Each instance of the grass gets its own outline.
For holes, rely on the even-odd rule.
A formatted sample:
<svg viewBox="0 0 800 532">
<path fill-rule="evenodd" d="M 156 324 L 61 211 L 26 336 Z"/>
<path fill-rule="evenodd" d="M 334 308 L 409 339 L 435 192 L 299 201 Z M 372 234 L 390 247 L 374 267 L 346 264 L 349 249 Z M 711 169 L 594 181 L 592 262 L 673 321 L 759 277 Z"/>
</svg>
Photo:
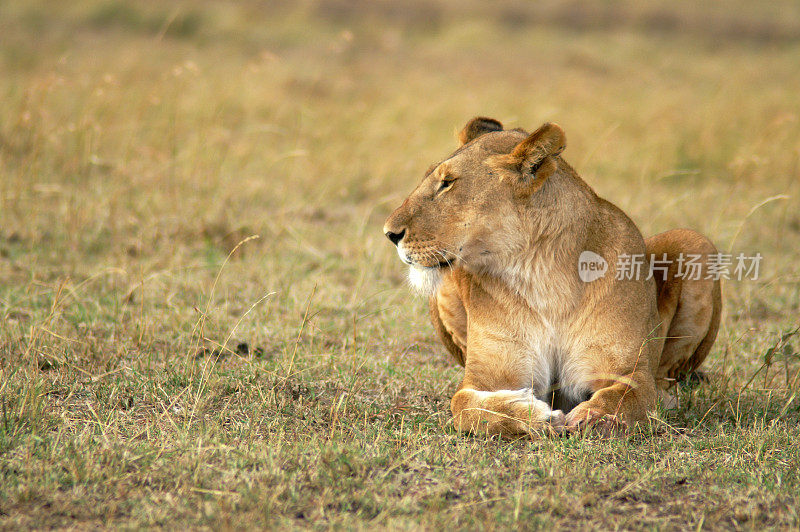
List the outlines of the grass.
<svg viewBox="0 0 800 532">
<path fill-rule="evenodd" d="M 508 2 L 412 2 L 402 9 L 389 2 L 235 2 L 10 2 L 0 6 L 0 528 L 100 527 L 495 528 L 795 528 L 800 526 L 800 397 L 797 317 L 800 310 L 800 116 L 798 112 L 800 13 L 793 2 L 709 4 L 648 2 L 531 5 Z M 508 125 L 531 128 L 555 119 L 568 133 L 566 157 L 598 192 L 627 211 L 646 235 L 684 225 L 709 234 L 721 249 L 764 255 L 760 279 L 725 283 L 723 328 L 705 366 L 710 380 L 682 390 L 679 409 L 655 412 L 649 426 L 614 442 L 577 438 L 516 441 L 463 437 L 449 426 L 449 400 L 462 374 L 436 342 L 422 302 L 405 289 L 403 268 L 380 231 L 384 220 L 431 164 L 454 148 L 453 133 L 475 114 L 493 115 Z"/>
</svg>

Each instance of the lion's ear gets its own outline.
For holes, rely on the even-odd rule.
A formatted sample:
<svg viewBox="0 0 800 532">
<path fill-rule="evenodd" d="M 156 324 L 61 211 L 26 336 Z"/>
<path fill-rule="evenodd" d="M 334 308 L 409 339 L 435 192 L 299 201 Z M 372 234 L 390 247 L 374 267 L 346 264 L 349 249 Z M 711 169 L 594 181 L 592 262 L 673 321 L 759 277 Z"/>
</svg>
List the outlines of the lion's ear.
<svg viewBox="0 0 800 532">
<path fill-rule="evenodd" d="M 498 168 L 513 171 L 517 177 L 513 180 L 515 192 L 522 196 L 529 195 L 534 191 L 551 175 L 557 170 L 557 163 L 555 156 L 559 155 L 566 146 L 565 135 L 560 126 L 552 123 L 546 123 L 518 144 L 510 154 L 499 155 L 492 157 L 492 163 Z"/>
<path fill-rule="evenodd" d="M 458 139 L 461 145 L 465 144 L 486 133 L 497 131 L 502 131 L 503 127 L 502 123 L 494 119 L 486 117 L 475 117 L 467 123 L 458 135 Z"/>
<path fill-rule="evenodd" d="M 546 157 L 559 155 L 563 151 L 566 146 L 566 141 L 564 131 L 559 125 L 552 123 L 546 123 L 539 128 L 519 144 L 515 148 L 510 156 L 517 161 L 519 169 L 524 172 L 526 169 L 529 171 L 537 169 Z"/>
</svg>

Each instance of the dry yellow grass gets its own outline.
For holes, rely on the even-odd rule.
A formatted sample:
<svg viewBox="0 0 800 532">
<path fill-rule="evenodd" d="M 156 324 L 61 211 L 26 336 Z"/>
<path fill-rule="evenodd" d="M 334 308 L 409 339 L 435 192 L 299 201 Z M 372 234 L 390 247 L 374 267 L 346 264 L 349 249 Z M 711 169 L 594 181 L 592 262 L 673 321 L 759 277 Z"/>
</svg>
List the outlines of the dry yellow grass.
<svg viewBox="0 0 800 532">
<path fill-rule="evenodd" d="M 12 1 L 0 3 L 0 527 L 103 526 L 272 526 L 368 528 L 645 527 L 797 527 L 800 484 L 798 340 L 780 337 L 797 327 L 800 308 L 800 68 L 800 11 L 795 3 L 559 3 L 412 2 L 402 7 L 386 2 L 116 2 L 101 0 L 58 3 Z M 434 339 L 423 304 L 405 290 L 403 268 L 380 230 L 386 214 L 410 191 L 429 164 L 454 148 L 454 131 L 475 114 L 494 116 L 508 125 L 530 128 L 553 119 L 568 132 L 566 157 L 598 192 L 627 211 L 647 235 L 672 227 L 688 226 L 709 234 L 721 249 L 764 254 L 760 280 L 726 283 L 724 324 L 706 367 L 711 380 L 685 391 L 680 410 L 658 413 L 650 429 L 622 441 L 563 440 L 532 442 L 489 441 L 458 436 L 449 429 L 447 400 L 461 374 Z"/>
</svg>

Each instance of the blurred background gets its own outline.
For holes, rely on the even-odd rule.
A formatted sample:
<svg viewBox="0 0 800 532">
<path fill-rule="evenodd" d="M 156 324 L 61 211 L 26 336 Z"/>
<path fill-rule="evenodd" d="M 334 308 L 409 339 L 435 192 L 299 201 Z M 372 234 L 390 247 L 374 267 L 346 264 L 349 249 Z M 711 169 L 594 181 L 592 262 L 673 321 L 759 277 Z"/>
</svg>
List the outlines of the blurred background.
<svg viewBox="0 0 800 532">
<path fill-rule="evenodd" d="M 726 283 L 724 324 L 706 367 L 724 383 L 744 384 L 765 362 L 764 353 L 796 325 L 800 303 L 800 4 L 794 0 L 529 2 L 460 0 L 142 1 L 81 0 L 71 1 L 5 0 L 0 3 L 0 357 L 4 400 L 10 411 L 45 405 L 29 416 L 50 428 L 66 415 L 78 428 L 88 400 L 101 414 L 128 393 L 134 413 L 113 413 L 119 432 L 165 421 L 157 404 L 184 405 L 184 412 L 214 412 L 225 398 L 236 397 L 242 427 L 273 434 L 245 413 L 253 401 L 242 382 L 282 383 L 289 401 L 312 391 L 326 406 L 343 386 L 358 398 L 358 389 L 391 413 L 414 408 L 446 417 L 448 396 L 460 378 L 427 324 L 426 304 L 406 290 L 404 269 L 382 231 L 383 220 L 417 184 L 426 168 L 456 148 L 455 133 L 475 114 L 531 130 L 548 120 L 560 123 L 568 136 L 564 157 L 598 193 L 627 211 L 646 236 L 674 227 L 690 227 L 709 235 L 721 250 L 764 255 L 759 280 Z M 790 386 L 798 364 L 789 339 L 784 376 L 755 381 L 763 388 Z M 4 440 L 10 449 L 38 430 L 33 422 Z M 294 424 L 294 413 L 284 419 L 278 398 L 271 418 Z M 163 393 L 141 382 L 159 382 Z"/>
<path fill-rule="evenodd" d="M 0 4 L 0 202 L 0 246 L 5 289 L 34 278 L 44 281 L 95 275 L 103 268 L 118 268 L 124 287 L 155 274 L 166 292 L 176 291 L 195 274 L 184 270 L 215 266 L 243 237 L 261 235 L 242 250 L 254 268 L 238 280 L 271 289 L 326 280 L 337 305 L 367 295 L 360 287 L 393 287 L 403 274 L 380 234 L 382 219 L 418 181 L 427 166 L 454 148 L 454 132 L 476 113 L 496 117 L 510 127 L 534 128 L 544 121 L 558 121 L 569 135 L 566 157 L 598 192 L 629 212 L 647 235 L 675 226 L 689 226 L 709 234 L 721 248 L 765 248 L 767 275 L 794 276 L 799 224 L 796 199 L 774 201 L 745 221 L 750 210 L 767 197 L 790 193 L 798 181 L 800 6 L 795 2 L 537 2 L 417 1 L 123 2 L 99 0 L 68 2 L 7 1 Z M 759 313 L 784 312 L 786 307 L 767 300 L 754 303 Z"/>
</svg>

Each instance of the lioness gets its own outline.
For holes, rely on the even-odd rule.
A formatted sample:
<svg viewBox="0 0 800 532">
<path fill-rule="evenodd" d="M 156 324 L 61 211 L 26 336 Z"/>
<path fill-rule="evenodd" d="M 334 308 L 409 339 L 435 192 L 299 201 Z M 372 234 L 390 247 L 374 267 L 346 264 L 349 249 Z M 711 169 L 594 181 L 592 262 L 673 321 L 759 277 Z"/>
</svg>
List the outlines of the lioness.
<svg viewBox="0 0 800 532">
<path fill-rule="evenodd" d="M 421 183 L 389 217 L 383 230 L 409 268 L 410 283 L 429 295 L 431 320 L 444 346 L 465 369 L 464 378 L 451 401 L 453 424 L 460 430 L 512 435 L 591 428 L 614 434 L 642 421 L 655 405 L 658 394 L 699 366 L 708 353 L 718 332 L 721 308 L 720 281 L 709 274 L 709 256 L 718 252 L 708 238 L 688 229 L 671 230 L 644 240 L 634 223 L 617 207 L 597 195 L 560 156 L 565 147 L 565 134 L 557 124 L 546 123 L 530 135 L 522 129 L 505 130 L 498 120 L 481 117 L 471 120 L 459 134 L 461 147 L 427 172 Z M 599 262 L 593 279 L 582 279 L 578 260 L 588 256 L 607 263 L 605 275 Z M 637 275 L 618 275 L 618 261 L 637 256 L 644 261 Z M 699 255 L 700 276 L 684 275 L 682 256 Z M 662 266 L 650 272 L 651 256 Z"/>
</svg>

